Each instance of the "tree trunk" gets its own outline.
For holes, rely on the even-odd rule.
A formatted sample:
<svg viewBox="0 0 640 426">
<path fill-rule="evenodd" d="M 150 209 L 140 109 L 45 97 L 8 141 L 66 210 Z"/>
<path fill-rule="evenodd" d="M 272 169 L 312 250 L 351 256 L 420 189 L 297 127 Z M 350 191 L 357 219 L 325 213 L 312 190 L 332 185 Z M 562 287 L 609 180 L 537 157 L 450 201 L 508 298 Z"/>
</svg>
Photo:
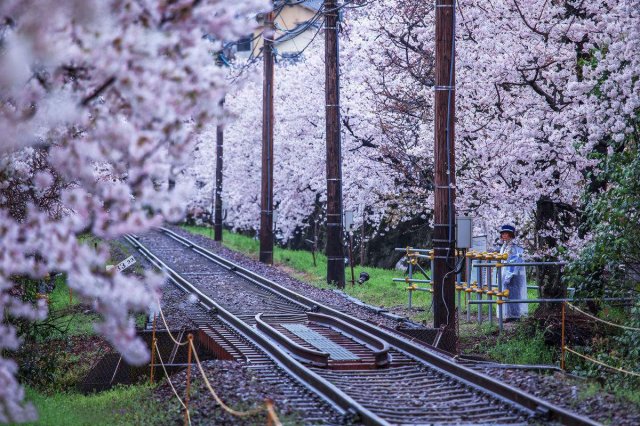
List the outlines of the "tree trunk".
<svg viewBox="0 0 640 426">
<path fill-rule="evenodd" d="M 555 265 L 549 265 L 547 266 L 539 266 L 536 271 L 537 283 L 540 289 L 540 293 L 543 298 L 557 298 L 565 296 L 565 290 L 561 278 L 561 266 Z M 537 202 L 536 210 L 535 233 L 539 236 L 541 232 L 549 229 L 558 224 L 558 212 L 555 203 L 547 197 L 541 197 Z M 538 237 L 538 249 L 545 250 L 552 249 L 557 246 L 557 240 L 551 236 Z M 541 304 L 541 309 L 546 311 L 548 308 L 559 311 L 560 305 L 556 303 Z M 557 261 L 556 255 L 551 258 L 545 257 L 544 261 Z"/>
</svg>

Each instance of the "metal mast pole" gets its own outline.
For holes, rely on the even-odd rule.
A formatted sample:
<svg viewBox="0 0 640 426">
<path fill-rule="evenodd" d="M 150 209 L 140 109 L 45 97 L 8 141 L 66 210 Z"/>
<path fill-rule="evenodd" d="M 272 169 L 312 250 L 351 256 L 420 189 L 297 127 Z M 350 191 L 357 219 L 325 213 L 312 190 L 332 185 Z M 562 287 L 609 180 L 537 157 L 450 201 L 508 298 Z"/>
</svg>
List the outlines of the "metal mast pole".
<svg viewBox="0 0 640 426">
<path fill-rule="evenodd" d="M 457 338 L 455 323 L 455 289 L 454 284 L 455 272 L 455 186 L 454 124 L 455 110 L 455 46 L 454 42 L 455 14 L 455 0 L 437 0 L 435 10 L 436 31 L 435 52 L 435 127 L 434 150 L 435 162 L 434 235 L 433 241 L 435 255 L 433 276 L 434 288 L 434 327 L 447 329 L 446 337 L 443 341 L 447 350 L 455 350 Z"/>
<path fill-rule="evenodd" d="M 327 241 L 326 252 L 328 260 L 327 273 L 327 283 L 336 285 L 340 288 L 344 288 L 345 282 L 345 271 L 342 226 L 342 169 L 340 124 L 339 83 L 338 9 L 336 0 L 324 0 L 325 18 L 325 81 L 326 103 L 326 164 L 327 186 Z"/>
<path fill-rule="evenodd" d="M 273 264 L 273 243 L 274 239 L 273 232 L 273 125 L 274 121 L 273 108 L 273 89 L 274 69 L 273 48 L 274 26 L 273 20 L 274 16 L 273 11 L 266 14 L 263 36 L 264 45 L 263 52 L 264 70 L 263 91 L 262 166 L 261 214 L 260 231 L 260 249 L 259 260 L 264 263 Z"/>
<path fill-rule="evenodd" d="M 221 197 L 223 176 L 222 172 L 223 168 L 223 146 L 224 132 L 222 124 L 218 124 L 216 130 L 216 173 L 215 186 L 216 184 L 215 194 L 214 241 L 222 241 L 222 232 L 223 228 L 222 223 L 222 201 Z M 224 103 L 224 97 L 220 103 L 222 107 Z"/>
</svg>

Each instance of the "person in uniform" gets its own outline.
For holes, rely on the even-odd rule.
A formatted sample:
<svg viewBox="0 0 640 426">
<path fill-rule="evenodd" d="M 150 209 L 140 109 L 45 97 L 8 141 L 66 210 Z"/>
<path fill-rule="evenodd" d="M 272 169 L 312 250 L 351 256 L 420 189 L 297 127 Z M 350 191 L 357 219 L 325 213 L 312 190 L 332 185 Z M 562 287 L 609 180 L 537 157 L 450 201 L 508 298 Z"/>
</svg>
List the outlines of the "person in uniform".
<svg viewBox="0 0 640 426">
<path fill-rule="evenodd" d="M 527 286 L 526 271 L 524 266 L 506 266 L 499 269 L 502 279 L 503 289 L 509 289 L 509 299 L 514 300 L 520 300 L 527 299 Z M 499 230 L 501 243 L 500 254 L 507 254 L 506 264 L 513 263 L 523 263 L 524 249 L 519 246 L 515 240 L 516 230 L 514 226 L 510 225 L 502 225 Z M 527 315 L 528 311 L 528 304 L 524 303 L 506 303 L 502 305 L 503 307 L 503 319 L 508 322 L 517 320 Z"/>
</svg>

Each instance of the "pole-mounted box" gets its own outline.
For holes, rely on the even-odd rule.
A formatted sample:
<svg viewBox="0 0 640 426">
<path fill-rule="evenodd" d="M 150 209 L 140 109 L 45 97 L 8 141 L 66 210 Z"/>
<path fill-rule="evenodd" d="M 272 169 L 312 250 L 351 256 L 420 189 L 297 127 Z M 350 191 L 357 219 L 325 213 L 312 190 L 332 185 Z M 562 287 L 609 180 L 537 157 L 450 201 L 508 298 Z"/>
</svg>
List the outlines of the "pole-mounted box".
<svg viewBox="0 0 640 426">
<path fill-rule="evenodd" d="M 345 231 L 350 232 L 354 229 L 353 228 L 354 222 L 353 223 L 354 216 L 354 212 L 351 210 L 345 210 L 344 213 L 344 227 Z"/>
<path fill-rule="evenodd" d="M 473 240 L 472 236 L 473 226 L 473 221 L 471 217 L 463 216 L 457 216 L 456 219 L 456 248 L 465 249 L 469 249 L 473 247 Z"/>
</svg>

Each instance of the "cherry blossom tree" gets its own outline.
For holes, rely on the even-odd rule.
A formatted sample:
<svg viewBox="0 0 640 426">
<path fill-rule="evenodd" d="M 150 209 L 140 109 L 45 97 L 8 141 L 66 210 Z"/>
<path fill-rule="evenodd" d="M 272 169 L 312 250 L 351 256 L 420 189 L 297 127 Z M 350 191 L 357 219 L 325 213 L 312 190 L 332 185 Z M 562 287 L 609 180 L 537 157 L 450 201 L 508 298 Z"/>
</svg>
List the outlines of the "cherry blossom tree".
<svg viewBox="0 0 640 426">
<path fill-rule="evenodd" d="M 317 42 L 308 47 L 303 58 L 295 62 L 280 60 L 276 70 L 274 106 L 276 115 L 274 145 L 274 200 L 281 219 L 277 225 L 279 238 L 286 241 L 302 228 L 309 226 L 308 220 L 319 207 L 321 212 L 326 199 L 324 119 L 324 67 L 321 42 Z M 225 127 L 225 157 L 223 198 L 229 207 L 227 223 L 240 230 L 258 229 L 259 223 L 262 82 L 257 73 L 259 69 L 253 69 L 253 74 L 226 97 L 225 108 L 231 119 Z M 368 152 L 361 150 L 362 142 L 356 134 L 345 131 L 343 135 L 343 171 L 345 208 L 356 210 L 360 205 L 378 206 L 368 220 L 375 221 L 381 217 L 380 194 L 391 189 L 391 180 L 385 167 Z M 343 89 L 341 96 L 344 107 L 343 120 L 354 128 L 370 127 L 368 123 L 375 121 L 373 108 L 366 116 L 349 114 L 351 109 L 360 111 L 367 85 L 362 81 L 362 70 L 346 65 L 343 77 Z M 214 167 L 213 146 L 215 142 L 215 128 L 210 128 L 203 134 L 198 150 L 198 158 L 190 172 L 204 183 L 193 200 L 196 204 L 205 199 L 204 208 L 210 208 Z M 353 48 L 346 47 L 341 60 L 347 64 L 361 59 Z"/>
<path fill-rule="evenodd" d="M 533 249 L 541 253 L 581 247 L 586 241 L 576 231 L 579 221 L 583 190 L 599 161 L 591 154 L 612 148 L 610 141 L 620 141 L 637 131 L 630 121 L 638 112 L 637 1 L 612 0 L 603 2 L 493 1 L 476 0 L 457 4 L 457 128 L 458 211 L 473 215 L 488 234 L 502 222 L 516 222 Z M 373 209 L 376 224 L 385 220 L 392 225 L 418 215 L 429 215 L 433 201 L 431 180 L 433 72 L 433 5 L 418 1 L 372 2 L 345 13 L 341 44 L 344 189 L 346 205 L 365 203 Z M 322 45 L 308 47 L 300 62 L 276 68 L 276 204 L 281 203 L 281 229 L 286 240 L 323 201 Z M 226 194 L 232 209 L 229 219 L 237 228 L 258 229 L 259 170 L 261 86 L 259 80 L 229 96 L 229 110 L 240 118 L 228 128 L 225 172 Z"/>
<path fill-rule="evenodd" d="M 9 294 L 19 276 L 37 279 L 52 271 L 65 272 L 70 288 L 103 315 L 96 327 L 131 364 L 145 362 L 148 351 L 136 336 L 131 312 L 145 310 L 158 292 L 161 276 L 149 272 L 141 279 L 104 269 L 109 253 L 106 242 L 94 248 L 82 243 L 79 236 L 89 233 L 106 240 L 181 217 L 185 195 L 180 186 L 168 191 L 167 183 L 190 155 L 197 134 L 220 113 L 218 105 L 228 86 L 211 53 L 221 48 L 220 40 L 236 39 L 251 31 L 256 13 L 268 6 L 267 1 L 249 0 L 233 2 L 210 1 L 92 0 L 8 0 L 0 3 L 0 131 L 4 137 L 0 152 L 0 316 L 0 423 L 34 419 L 34 407 L 22 402 L 24 393 L 15 379 L 17 365 L 7 357 L 7 350 L 15 350 L 20 343 L 14 328 L 4 321 L 10 316 L 36 320 L 46 315 L 46 306 L 27 304 Z"/>
<path fill-rule="evenodd" d="M 588 172 L 596 163 L 591 153 L 596 145 L 611 139 L 620 140 L 634 129 L 624 123 L 638 111 L 637 92 L 633 76 L 638 74 L 637 61 L 627 59 L 637 52 L 637 2 L 618 1 L 600 2 L 548 2 L 542 1 L 523 2 L 513 1 L 500 3 L 479 1 L 460 5 L 459 79 L 460 115 L 459 142 L 468 164 L 476 158 L 476 165 L 460 176 L 464 204 L 489 223 L 511 217 L 523 225 L 529 224 L 538 249 L 552 249 L 559 244 L 578 249 L 584 242 L 577 238 L 576 228 L 581 196 Z M 608 91 L 595 93 L 603 80 Z"/>
</svg>

